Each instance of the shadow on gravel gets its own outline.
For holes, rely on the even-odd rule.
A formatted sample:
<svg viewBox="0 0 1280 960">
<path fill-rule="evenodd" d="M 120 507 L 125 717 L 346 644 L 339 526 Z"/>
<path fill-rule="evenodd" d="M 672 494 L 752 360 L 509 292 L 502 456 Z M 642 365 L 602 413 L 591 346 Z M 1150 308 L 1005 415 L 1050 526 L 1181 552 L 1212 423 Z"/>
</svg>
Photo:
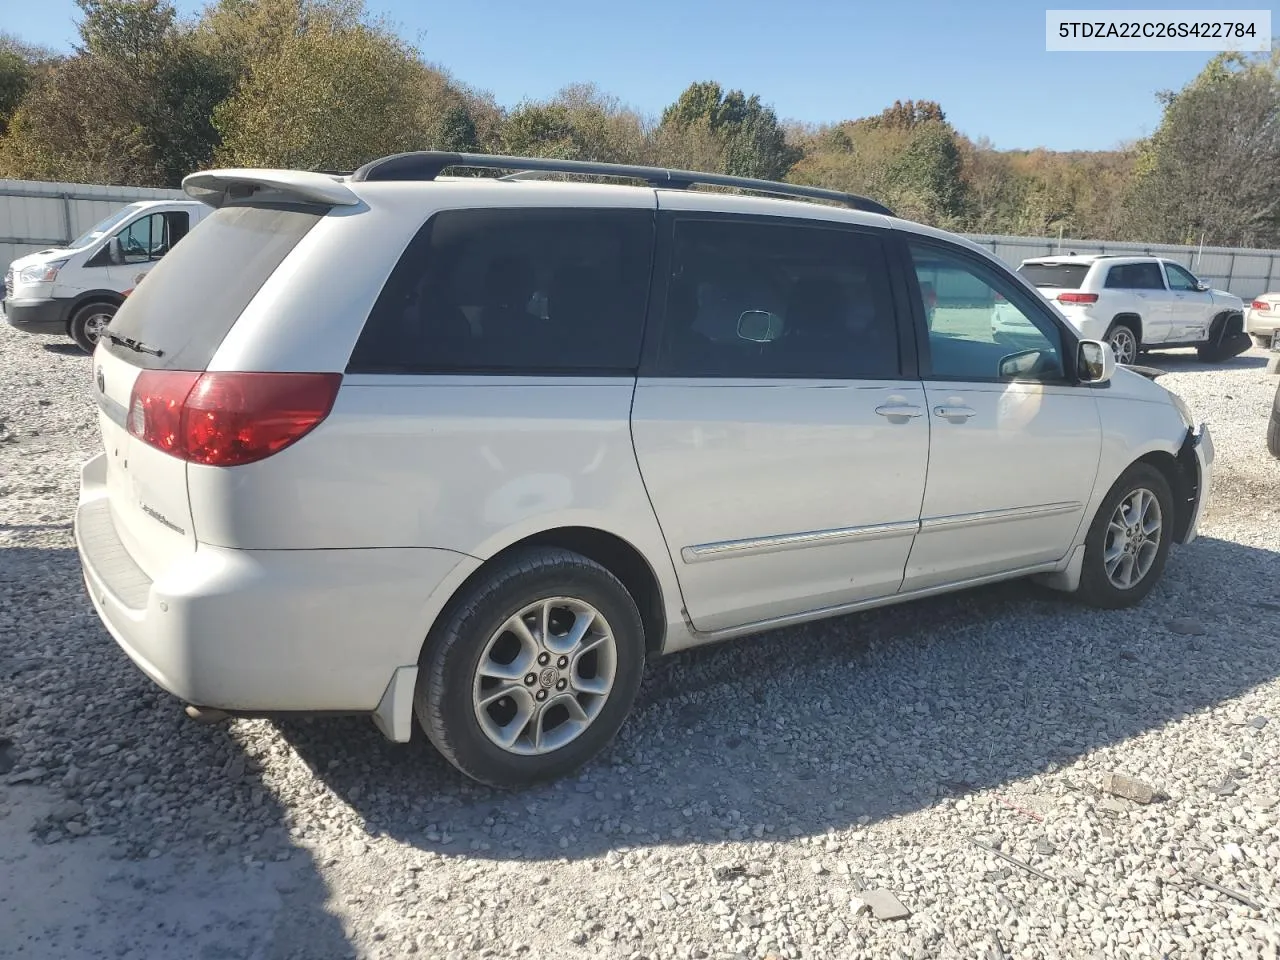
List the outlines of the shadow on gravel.
<svg viewBox="0 0 1280 960">
<path fill-rule="evenodd" d="M 673 656 L 652 666 L 632 717 L 609 753 L 572 780 L 511 794 L 477 786 L 456 773 L 421 738 L 408 745 L 387 744 L 362 718 L 295 721 L 280 726 L 284 735 L 333 790 L 364 816 L 370 833 L 385 833 L 423 849 L 500 859 L 582 857 L 653 843 L 706 843 L 730 839 L 781 839 L 908 813 L 945 796 L 990 787 L 1051 769 L 1080 755 L 1220 703 L 1280 674 L 1280 585 L 1280 554 L 1203 538 L 1173 555 L 1163 583 L 1137 610 L 1099 613 L 1027 584 L 1010 584 L 848 617 Z M 1169 630 L 1170 619 L 1193 617 L 1206 633 L 1190 636 Z"/>
<path fill-rule="evenodd" d="M 649 844 L 707 844 L 730 839 L 785 839 L 912 812 L 944 796 L 1019 779 L 1232 698 L 1279 674 L 1280 589 L 1280 554 L 1205 538 L 1174 553 L 1164 581 L 1140 609 L 1107 613 L 1085 610 L 1056 595 L 1016 583 L 830 621 L 663 659 L 650 669 L 635 711 L 614 748 L 575 779 L 511 794 L 481 787 L 456 774 L 425 742 L 389 745 L 364 718 L 281 722 L 277 727 L 319 779 L 364 819 L 366 830 L 428 850 L 492 860 L 582 858 Z M 39 767 L 41 786 L 0 785 L 0 806 L 21 807 L 21 791 L 44 790 L 74 800 L 85 812 L 35 823 L 36 843 L 0 849 L 0 877 L 20 878 L 0 887 L 0 915 L 22 918 L 9 941 L 26 944 L 25 956 L 85 958 L 100 946 L 127 956 L 259 957 L 327 960 L 352 954 L 343 928 L 325 909 L 329 891 L 309 851 L 291 843 L 288 826 L 309 816 L 309 799 L 287 809 L 261 775 L 271 755 L 248 756 L 228 729 L 196 727 L 117 650 L 88 607 L 73 550 L 0 549 L 0 734 L 16 773 Z M 1172 632 L 1167 623 L 1174 617 L 1195 617 L 1203 635 Z M 27 910 L 22 903 L 67 903 L 68 883 L 77 909 Z M 106 838 L 71 839 L 72 823 L 87 823 Z M 303 798 L 316 788 L 298 782 Z"/>
<path fill-rule="evenodd" d="M 74 549 L 0 547 L 0 931 L 0 955 L 40 960 L 85 960 L 103 957 L 191 957 L 200 960 L 337 960 L 353 954 L 339 921 L 325 910 L 329 892 L 309 852 L 290 843 L 286 813 L 262 779 L 258 759 L 246 756 L 227 728 L 199 728 L 184 717 L 180 706 L 132 665 L 99 624 L 86 597 Z"/>
<path fill-rule="evenodd" d="M 1138 365 L 1161 370 L 1167 373 L 1209 372 L 1265 368 L 1268 362 L 1267 354 L 1256 351 L 1250 351 L 1220 363 L 1208 363 L 1200 361 L 1194 350 L 1145 353 L 1138 360 Z"/>
<path fill-rule="evenodd" d="M 88 359 L 88 355 L 75 343 L 55 342 L 48 342 L 41 345 L 45 351 L 52 353 L 69 356 L 80 356 Z"/>
</svg>

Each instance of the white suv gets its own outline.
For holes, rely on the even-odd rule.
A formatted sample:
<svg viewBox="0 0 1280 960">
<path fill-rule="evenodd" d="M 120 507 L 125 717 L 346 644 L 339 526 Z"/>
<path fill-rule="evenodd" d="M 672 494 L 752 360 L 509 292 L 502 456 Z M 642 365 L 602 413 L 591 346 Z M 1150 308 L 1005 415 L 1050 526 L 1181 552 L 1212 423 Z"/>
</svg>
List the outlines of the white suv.
<svg viewBox="0 0 1280 960">
<path fill-rule="evenodd" d="M 122 648 L 160 686 L 194 706 L 247 715 L 297 711 L 368 713 L 390 739 L 409 740 L 415 716 L 435 746 L 466 774 L 492 784 L 519 784 L 568 773 L 601 750 L 624 722 L 649 657 L 741 635 L 1028 574 L 1105 608 L 1135 604 L 1157 584 L 1172 544 L 1192 540 L 1210 485 L 1213 443 L 1179 400 L 1151 380 L 1118 368 L 1107 345 L 1082 339 L 1024 282 L 971 242 L 895 218 L 872 202 L 834 191 L 649 168 L 423 152 L 376 161 L 347 176 L 268 170 L 217 170 L 187 177 L 186 192 L 218 208 L 156 267 L 116 316 L 92 359 L 105 450 L 85 465 L 75 530 L 91 600 Z M 999 294 L 1038 332 L 1012 351 L 990 339 L 989 309 Z M 838 201 L 847 207 L 690 190 L 696 182 Z M 646 186 L 529 181 L 544 173 L 637 179 Z M 439 176 L 454 165 L 530 172 L 499 178 Z"/>
<path fill-rule="evenodd" d="M 1244 334 L 1243 301 L 1230 293 L 1212 289 L 1175 262 L 1157 257 L 1100 255 L 1051 256 L 1025 260 L 1017 271 L 1052 301 L 1082 337 L 1107 340 L 1112 346 L 1119 364 L 1133 364 L 1142 350 L 1187 347 L 1197 347 L 1201 360 L 1220 363 L 1249 349 L 1251 340 Z M 1015 344 L 1029 330 L 1023 321 L 998 301 L 992 312 L 992 334 L 998 339 Z"/>
</svg>

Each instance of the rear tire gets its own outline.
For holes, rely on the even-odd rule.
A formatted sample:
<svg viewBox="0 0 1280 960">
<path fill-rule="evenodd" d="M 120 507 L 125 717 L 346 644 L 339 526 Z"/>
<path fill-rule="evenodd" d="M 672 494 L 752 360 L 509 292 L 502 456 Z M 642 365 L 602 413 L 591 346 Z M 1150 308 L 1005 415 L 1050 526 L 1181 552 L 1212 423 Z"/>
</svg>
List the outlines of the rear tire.
<svg viewBox="0 0 1280 960">
<path fill-rule="evenodd" d="M 1159 470 L 1147 463 L 1135 463 L 1120 476 L 1102 502 L 1086 536 L 1085 553 L 1078 598 L 1088 605 L 1105 609 L 1117 609 L 1135 605 L 1143 600 L 1158 581 L 1166 564 L 1175 522 L 1173 498 L 1169 483 Z"/>
<path fill-rule="evenodd" d="M 1107 335 L 1107 342 L 1111 345 L 1118 364 L 1131 364 L 1135 362 L 1141 349 L 1140 337 L 1130 323 L 1126 321 L 1117 321 Z"/>
<path fill-rule="evenodd" d="M 118 308 L 115 304 L 99 302 L 85 305 L 77 309 L 73 314 L 68 324 L 68 335 L 87 353 L 92 354 L 100 337 Z"/>
<path fill-rule="evenodd" d="M 429 635 L 420 658 L 414 712 L 430 740 L 447 760 L 469 777 L 495 787 L 514 788 L 568 775 L 603 751 L 621 727 L 639 690 L 646 653 L 643 625 L 635 601 L 615 575 L 590 559 L 561 548 L 533 548 L 516 552 L 452 601 Z"/>
<path fill-rule="evenodd" d="M 1268 450 L 1273 457 L 1280 459 L 1280 411 L 1273 407 L 1268 424 L 1267 435 L 1267 444 Z"/>
</svg>

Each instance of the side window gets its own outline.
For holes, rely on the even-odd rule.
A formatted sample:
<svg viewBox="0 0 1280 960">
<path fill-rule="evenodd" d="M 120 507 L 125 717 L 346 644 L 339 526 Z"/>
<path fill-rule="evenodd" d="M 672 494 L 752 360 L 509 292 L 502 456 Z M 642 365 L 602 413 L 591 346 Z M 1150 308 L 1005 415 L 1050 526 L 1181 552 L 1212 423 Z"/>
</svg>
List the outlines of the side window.
<svg viewBox="0 0 1280 960">
<path fill-rule="evenodd" d="M 1061 333 L 1055 324 L 1041 312 L 1034 309 L 1029 298 L 1012 282 L 994 269 L 939 246 L 912 243 L 910 249 L 923 300 L 928 329 L 931 371 L 933 377 L 978 381 L 1033 380 L 1060 380 L 1064 375 Z"/>
<path fill-rule="evenodd" d="M 115 236 L 119 246 L 119 254 L 124 264 L 135 264 L 144 263 L 157 259 L 165 253 L 169 246 L 169 229 L 165 214 L 159 213 L 140 218 L 129 225 Z"/>
<path fill-rule="evenodd" d="M 1164 289 L 1164 283 L 1158 265 L 1152 261 L 1111 266 L 1108 273 L 1105 287 L 1127 289 Z"/>
<path fill-rule="evenodd" d="M 884 250 L 879 238 L 865 233 L 825 227 L 726 219 L 706 220 L 677 220 L 658 364 L 659 376 L 815 379 L 894 378 L 900 371 L 895 318 Z"/>
<path fill-rule="evenodd" d="M 349 372 L 541 374 L 633 373 L 638 365 L 652 254 L 653 212 L 648 210 L 523 208 L 442 211 L 431 218 L 408 245 L 378 297 L 349 361 Z"/>
<path fill-rule="evenodd" d="M 168 232 L 168 244 L 165 252 L 186 235 L 190 228 L 190 214 L 184 211 L 165 212 L 164 216 Z"/>
<path fill-rule="evenodd" d="M 1168 278 L 1170 289 L 1185 292 L 1195 291 L 1198 281 L 1192 274 L 1176 264 L 1166 263 L 1165 267 Z"/>
</svg>

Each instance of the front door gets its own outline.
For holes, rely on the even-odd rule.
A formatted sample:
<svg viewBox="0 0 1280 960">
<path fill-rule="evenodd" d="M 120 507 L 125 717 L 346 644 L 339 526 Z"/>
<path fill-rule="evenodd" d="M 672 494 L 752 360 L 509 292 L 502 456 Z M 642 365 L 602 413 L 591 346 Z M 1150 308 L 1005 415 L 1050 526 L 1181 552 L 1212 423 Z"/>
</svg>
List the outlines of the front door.
<svg viewBox="0 0 1280 960">
<path fill-rule="evenodd" d="M 1198 289 L 1198 279 L 1179 265 L 1165 261 L 1164 266 L 1172 298 L 1173 326 L 1169 340 L 1176 343 L 1198 342 L 1208 338 L 1208 328 L 1213 312 L 1212 294 Z"/>
<path fill-rule="evenodd" d="M 1065 335 L 1052 316 L 1011 277 L 977 255 L 951 244 L 920 240 L 908 244 L 919 286 L 931 285 L 938 302 L 926 323 L 922 303 L 918 314 L 926 329 L 927 352 L 921 359 L 931 432 L 930 458 L 919 532 L 909 558 L 903 589 L 909 591 L 1033 567 L 1064 558 L 1083 520 L 1097 472 L 1102 437 L 1097 405 L 1090 388 L 1075 384 L 1069 376 L 1073 366 L 1064 354 Z M 992 341 L 988 319 L 995 297 L 1002 296 L 1037 332 L 1011 346 Z"/>
<path fill-rule="evenodd" d="M 714 631 L 897 592 L 917 526 L 927 464 L 929 428 L 923 388 L 915 377 L 904 377 L 894 295 L 882 233 L 813 221 L 765 220 L 690 212 L 664 218 L 668 249 L 656 263 L 654 333 L 635 393 L 631 427 L 639 466 L 674 563 L 690 620 L 699 631 Z M 905 277 L 898 276 L 896 302 L 905 300 Z"/>
</svg>

